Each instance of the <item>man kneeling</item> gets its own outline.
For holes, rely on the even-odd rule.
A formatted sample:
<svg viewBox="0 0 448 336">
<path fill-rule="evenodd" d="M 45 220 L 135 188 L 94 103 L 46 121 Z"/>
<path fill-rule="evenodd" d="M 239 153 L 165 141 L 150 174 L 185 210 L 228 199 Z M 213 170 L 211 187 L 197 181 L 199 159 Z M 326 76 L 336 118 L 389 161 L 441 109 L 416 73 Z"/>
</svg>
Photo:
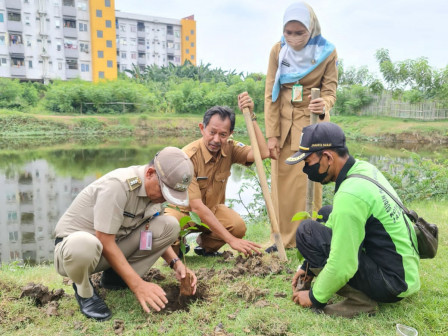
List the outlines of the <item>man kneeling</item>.
<svg viewBox="0 0 448 336">
<path fill-rule="evenodd" d="M 345 136 L 341 128 L 333 123 L 324 122 L 304 127 L 299 152 L 286 160 L 286 164 L 295 164 L 305 159 L 304 171 L 310 180 L 324 184 L 336 182 L 333 207 L 322 209 L 325 225 L 313 220 L 304 220 L 296 231 L 296 244 L 305 261 L 293 278 L 293 301 L 304 307 L 312 307 L 329 315 L 352 317 L 360 313 L 374 314 L 378 307 L 377 302 L 393 303 L 418 291 L 420 287 L 419 272 L 419 256 L 416 249 L 417 243 L 415 232 L 412 225 L 407 225 L 401 208 L 389 196 L 373 183 L 362 178 L 347 178 L 353 174 L 365 175 L 375 180 L 397 197 L 396 192 L 377 168 L 367 162 L 356 160 L 349 154 L 345 142 Z M 335 293 L 347 298 L 343 302 L 332 304 L 326 304 Z M 306 283 L 305 290 L 294 290 L 299 280 Z M 310 283 L 316 277 L 313 287 L 308 290 Z"/>
</svg>

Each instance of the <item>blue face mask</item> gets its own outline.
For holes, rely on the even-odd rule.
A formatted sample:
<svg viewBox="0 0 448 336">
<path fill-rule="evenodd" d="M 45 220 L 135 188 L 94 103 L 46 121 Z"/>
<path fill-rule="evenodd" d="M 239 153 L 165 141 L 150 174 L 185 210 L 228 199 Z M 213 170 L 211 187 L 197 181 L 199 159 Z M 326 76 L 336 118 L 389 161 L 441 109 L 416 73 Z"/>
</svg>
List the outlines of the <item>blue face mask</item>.
<svg viewBox="0 0 448 336">
<path fill-rule="evenodd" d="M 303 168 L 303 172 L 308 175 L 309 180 L 320 183 L 326 178 L 328 174 L 328 170 L 330 166 L 328 166 L 327 170 L 323 173 L 319 173 L 321 157 L 318 163 L 317 163 L 313 165 L 308 165 L 306 162 Z"/>
</svg>

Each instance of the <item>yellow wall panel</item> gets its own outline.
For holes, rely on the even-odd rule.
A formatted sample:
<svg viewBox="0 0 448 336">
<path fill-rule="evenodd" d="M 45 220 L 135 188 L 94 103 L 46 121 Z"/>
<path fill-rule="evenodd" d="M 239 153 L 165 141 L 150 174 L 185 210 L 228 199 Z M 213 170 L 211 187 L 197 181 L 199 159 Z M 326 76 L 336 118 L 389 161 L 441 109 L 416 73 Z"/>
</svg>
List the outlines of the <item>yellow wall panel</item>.
<svg viewBox="0 0 448 336">
<path fill-rule="evenodd" d="M 196 21 L 194 20 L 194 16 L 190 16 L 181 20 L 181 40 L 182 38 L 181 47 L 181 61 L 182 65 L 188 59 L 192 64 L 196 65 L 197 56 L 196 51 Z"/>
</svg>

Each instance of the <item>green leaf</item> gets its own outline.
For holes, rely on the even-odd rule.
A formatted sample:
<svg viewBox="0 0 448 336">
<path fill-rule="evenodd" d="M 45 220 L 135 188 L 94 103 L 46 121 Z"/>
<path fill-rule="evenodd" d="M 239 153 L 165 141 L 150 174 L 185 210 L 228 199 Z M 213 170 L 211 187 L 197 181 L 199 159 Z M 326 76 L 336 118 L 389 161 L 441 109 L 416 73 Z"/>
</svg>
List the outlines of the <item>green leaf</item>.
<svg viewBox="0 0 448 336">
<path fill-rule="evenodd" d="M 199 216 L 199 215 L 192 211 L 189 212 L 189 213 L 191 217 L 191 222 L 192 220 L 195 224 L 199 225 L 201 224 L 201 220 Z"/>
<path fill-rule="evenodd" d="M 299 261 L 299 262 L 303 263 L 304 259 L 305 260 L 303 256 L 301 254 L 299 250 L 297 248 L 297 258 Z"/>
<path fill-rule="evenodd" d="M 304 211 L 300 211 L 302 212 L 298 212 L 292 217 L 291 221 L 298 221 L 311 218 L 311 217 L 308 212 Z"/>
<path fill-rule="evenodd" d="M 189 216 L 185 216 L 183 217 L 179 220 L 179 224 L 181 228 L 182 228 L 191 221 L 191 217 Z"/>
<path fill-rule="evenodd" d="M 194 226 L 191 226 L 186 229 L 187 230 L 198 230 L 198 228 Z"/>
</svg>

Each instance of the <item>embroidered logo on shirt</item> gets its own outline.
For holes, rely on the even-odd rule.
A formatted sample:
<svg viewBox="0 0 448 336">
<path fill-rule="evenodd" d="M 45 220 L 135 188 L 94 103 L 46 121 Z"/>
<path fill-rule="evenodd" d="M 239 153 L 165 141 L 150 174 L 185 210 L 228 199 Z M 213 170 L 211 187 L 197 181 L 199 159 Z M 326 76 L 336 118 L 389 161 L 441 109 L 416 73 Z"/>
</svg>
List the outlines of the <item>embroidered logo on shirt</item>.
<svg viewBox="0 0 448 336">
<path fill-rule="evenodd" d="M 282 60 L 281 65 L 288 67 L 290 67 L 290 65 L 286 60 Z"/>
<path fill-rule="evenodd" d="M 234 146 L 243 147 L 246 145 L 240 142 L 234 141 Z"/>
<path fill-rule="evenodd" d="M 128 184 L 131 191 L 132 191 L 141 186 L 142 184 L 142 183 L 139 177 L 132 177 L 134 178 L 127 179 Z"/>
</svg>

